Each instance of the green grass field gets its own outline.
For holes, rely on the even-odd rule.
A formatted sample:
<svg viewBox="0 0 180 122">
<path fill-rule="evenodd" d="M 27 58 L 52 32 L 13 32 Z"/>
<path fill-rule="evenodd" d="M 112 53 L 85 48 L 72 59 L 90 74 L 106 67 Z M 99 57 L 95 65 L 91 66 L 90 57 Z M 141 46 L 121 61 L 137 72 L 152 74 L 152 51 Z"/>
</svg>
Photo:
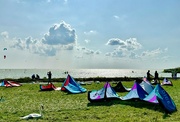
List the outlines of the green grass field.
<svg viewBox="0 0 180 122">
<path fill-rule="evenodd" d="M 27 121 L 27 120 L 20 120 L 20 117 L 32 113 L 39 113 L 39 108 L 40 104 L 44 104 L 43 118 L 36 120 L 28 120 L 30 122 L 36 121 L 43 122 L 60 122 L 67 121 L 80 122 L 78 121 L 87 122 L 120 122 L 159 122 L 163 121 L 172 122 L 180 121 L 180 112 L 178 111 L 171 114 L 165 114 L 164 110 L 160 106 L 140 101 L 121 101 L 119 100 L 94 103 L 90 103 L 87 98 L 87 93 L 77 94 L 69 94 L 65 92 L 59 91 L 53 91 L 39 92 L 39 84 L 24 84 L 20 87 L 16 87 L 10 88 L 0 87 L 0 95 L 3 96 L 4 101 L 0 101 L 0 122 L 12 122 Z M 178 109 L 180 105 L 180 80 L 172 80 L 174 86 L 162 86 L 168 93 L 174 101 Z M 99 84 L 93 83 L 90 85 L 84 85 L 83 87 L 87 88 L 88 91 L 94 90 L 98 90 L 104 86 L 104 81 Z M 124 86 L 128 87 L 132 87 L 134 81 L 130 82 L 122 82 Z M 62 83 L 55 83 L 55 87 L 60 87 Z M 119 96 L 123 96 L 128 93 L 119 93 L 118 91 Z M 109 83 L 113 86 L 117 85 L 111 82 Z"/>
</svg>

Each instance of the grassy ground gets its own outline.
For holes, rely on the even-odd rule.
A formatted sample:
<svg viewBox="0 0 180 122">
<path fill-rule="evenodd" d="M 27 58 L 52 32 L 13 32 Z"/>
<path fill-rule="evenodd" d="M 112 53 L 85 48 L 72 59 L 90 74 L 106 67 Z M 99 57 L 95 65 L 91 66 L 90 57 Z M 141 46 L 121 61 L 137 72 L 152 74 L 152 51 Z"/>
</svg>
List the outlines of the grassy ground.
<svg viewBox="0 0 180 122">
<path fill-rule="evenodd" d="M 39 84 L 23 84 L 23 86 L 10 88 L 0 87 L 0 95 L 3 96 L 4 101 L 0 101 L 0 122 L 12 122 L 27 121 L 25 120 L 20 120 L 19 118 L 28 114 L 33 113 L 39 113 L 39 108 L 40 104 L 44 104 L 43 118 L 38 120 L 28 120 L 28 122 L 38 121 L 41 122 L 56 122 L 70 121 L 77 122 L 81 121 L 92 122 L 110 122 L 108 121 L 114 122 L 118 121 L 127 122 L 155 122 L 168 121 L 175 122 L 180 120 L 180 112 L 178 111 L 171 114 L 165 114 L 163 110 L 160 106 L 155 106 L 151 104 L 139 101 L 121 101 L 119 100 L 94 103 L 90 103 L 87 98 L 87 92 L 82 94 L 68 94 L 64 92 L 60 91 L 53 91 L 39 92 Z M 180 80 L 173 80 L 174 87 L 168 86 L 162 86 L 169 94 L 174 101 L 178 109 L 180 106 Z M 99 84 L 94 83 L 90 85 L 82 86 L 90 90 L 98 90 L 104 86 L 104 82 Z M 123 86 L 124 85 L 131 88 L 134 82 L 131 82 L 123 82 Z M 128 93 L 117 93 L 122 97 Z M 60 87 L 62 83 L 56 83 L 55 86 Z M 116 85 L 111 83 L 112 87 Z"/>
</svg>

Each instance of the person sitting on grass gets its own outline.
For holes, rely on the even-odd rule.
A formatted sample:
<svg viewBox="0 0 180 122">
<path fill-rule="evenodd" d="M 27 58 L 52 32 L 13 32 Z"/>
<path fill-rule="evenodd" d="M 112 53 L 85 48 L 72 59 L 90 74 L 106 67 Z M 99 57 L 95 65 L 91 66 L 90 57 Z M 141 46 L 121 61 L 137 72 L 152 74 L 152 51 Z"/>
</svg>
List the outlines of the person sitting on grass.
<svg viewBox="0 0 180 122">
<path fill-rule="evenodd" d="M 36 75 L 36 79 L 39 80 L 40 78 L 40 77 L 37 73 Z"/>
<path fill-rule="evenodd" d="M 32 80 L 35 80 L 35 74 L 34 74 L 31 76 Z"/>
</svg>

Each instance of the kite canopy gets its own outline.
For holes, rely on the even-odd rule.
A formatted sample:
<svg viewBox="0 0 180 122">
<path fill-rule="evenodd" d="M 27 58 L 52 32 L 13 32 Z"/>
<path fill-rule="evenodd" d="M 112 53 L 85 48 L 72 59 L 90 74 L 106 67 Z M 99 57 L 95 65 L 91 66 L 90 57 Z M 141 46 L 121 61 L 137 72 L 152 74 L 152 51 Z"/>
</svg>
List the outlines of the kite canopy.
<svg viewBox="0 0 180 122">
<path fill-rule="evenodd" d="M 157 104 L 161 105 L 164 110 L 168 113 L 171 113 L 177 111 L 177 110 L 176 106 L 174 102 L 166 91 L 162 88 L 160 84 L 157 84 L 155 87 L 155 88 L 148 82 L 147 81 L 143 81 L 143 82 L 139 84 L 139 83 L 135 81 L 133 86 L 128 94 L 123 97 L 119 97 L 118 95 L 115 91 L 110 85 L 107 81 L 104 87 L 99 90 L 95 90 L 91 91 L 88 92 L 88 99 L 90 102 L 97 101 L 103 101 L 109 99 L 129 100 L 134 99 L 138 99 L 147 102 L 155 104 Z"/>
<path fill-rule="evenodd" d="M 73 94 L 78 93 L 82 93 L 88 91 L 79 84 L 68 74 L 68 75 L 63 84 L 62 83 L 62 87 L 61 90 L 64 91 L 68 91 L 70 93 L 75 93 Z"/>
<path fill-rule="evenodd" d="M 13 81 L 11 81 L 3 80 L 0 84 L 0 86 L 9 87 L 16 87 L 21 86 L 21 84 L 17 82 Z"/>
<path fill-rule="evenodd" d="M 158 84 L 157 84 L 153 91 L 147 96 L 145 96 L 147 97 L 142 100 L 153 103 L 159 103 L 163 104 L 164 108 L 168 109 L 166 110 L 170 112 L 171 112 L 177 109 L 176 108 L 176 107 L 173 101 L 165 90 Z"/>
<path fill-rule="evenodd" d="M 114 87 L 112 88 L 117 92 L 128 92 L 132 89 L 131 88 L 127 88 L 124 86 L 123 85 L 121 81 L 119 81 L 117 85 Z"/>
<path fill-rule="evenodd" d="M 151 92 L 150 94 L 146 96 L 143 100 L 148 102 L 158 104 L 159 103 L 157 99 L 156 93 L 158 92 L 157 89 L 157 87 L 155 87 Z"/>
<path fill-rule="evenodd" d="M 149 94 L 153 91 L 154 87 L 155 86 L 153 86 L 148 82 L 150 81 L 142 81 L 140 84 L 141 87 Z"/>
<path fill-rule="evenodd" d="M 56 86 L 55 88 L 54 84 L 50 83 L 46 85 L 40 85 L 40 90 L 43 91 L 49 91 L 56 90 Z"/>
<path fill-rule="evenodd" d="M 177 110 L 176 106 L 174 102 L 166 91 L 158 84 L 156 87 L 156 95 L 158 100 L 161 105 L 165 108 L 166 112 L 171 113 L 175 111 L 177 111 Z"/>
<path fill-rule="evenodd" d="M 121 98 L 123 100 L 127 100 L 134 99 L 134 98 L 142 100 L 148 102 L 158 104 L 160 104 L 166 112 L 171 113 L 177 110 L 176 106 L 174 102 L 169 95 L 160 85 L 161 84 L 157 84 L 153 90 L 148 94 L 137 82 L 135 82 L 131 90 L 126 96 Z"/>
<path fill-rule="evenodd" d="M 132 88 L 131 87 L 131 91 L 125 96 L 120 99 L 124 100 L 137 99 L 143 100 L 148 94 L 139 84 L 138 82 L 137 84 L 136 80 Z"/>
<path fill-rule="evenodd" d="M 8 48 L 3 48 L 4 51 L 8 50 L 6 49 Z M 4 59 L 6 59 L 6 55 L 4 55 Z"/>
<path fill-rule="evenodd" d="M 103 88 L 99 90 L 95 90 L 91 91 L 88 92 L 88 100 L 92 102 L 93 101 L 100 101 L 110 99 L 120 99 L 120 97 L 118 95 L 108 82 L 106 82 Z"/>
<path fill-rule="evenodd" d="M 163 85 L 173 86 L 172 82 L 166 78 L 164 78 L 163 82 L 160 84 Z"/>
</svg>

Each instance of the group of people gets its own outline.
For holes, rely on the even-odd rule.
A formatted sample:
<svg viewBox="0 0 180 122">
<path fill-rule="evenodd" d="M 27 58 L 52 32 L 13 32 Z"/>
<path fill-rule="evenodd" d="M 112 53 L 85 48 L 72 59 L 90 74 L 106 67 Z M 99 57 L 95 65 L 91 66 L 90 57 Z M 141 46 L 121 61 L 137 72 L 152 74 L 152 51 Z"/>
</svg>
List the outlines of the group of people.
<svg viewBox="0 0 180 122">
<path fill-rule="evenodd" d="M 155 71 L 154 75 L 154 83 L 159 83 L 159 75 L 157 71 Z M 150 74 L 150 70 L 148 70 L 147 75 L 147 80 L 150 81 L 152 80 L 153 76 L 153 75 Z"/>
<path fill-rule="evenodd" d="M 155 71 L 154 75 L 155 76 L 151 75 L 150 70 L 148 70 L 147 75 L 147 80 L 150 81 L 153 79 L 154 76 L 154 83 L 160 83 L 159 80 L 159 75 L 157 71 Z M 48 84 L 51 83 L 52 74 L 50 70 L 48 73 L 47 71 L 48 80 Z M 40 79 L 40 77 L 37 73 L 35 77 L 35 74 L 33 74 L 32 77 L 33 80 L 38 79 Z M 67 73 L 68 75 L 68 72 L 64 72 Z"/>
<path fill-rule="evenodd" d="M 34 74 L 31 76 L 32 80 L 39 80 L 40 78 L 40 77 L 37 73 L 36 75 Z M 52 74 L 50 70 L 49 72 L 47 72 L 48 79 L 48 83 L 50 83 L 51 82 Z"/>
<path fill-rule="evenodd" d="M 154 81 L 158 83 L 159 83 L 158 78 L 159 80 L 159 75 L 157 71 L 155 71 L 154 76 Z M 48 71 L 47 73 L 48 79 L 48 83 L 52 82 L 51 81 L 52 75 L 51 71 Z M 150 70 L 148 70 L 147 75 L 147 80 L 150 81 L 152 80 L 153 75 L 150 74 Z M 35 79 L 40 79 L 40 77 L 37 73 L 35 77 L 35 74 L 33 74 L 32 77 L 33 81 Z M 65 75 L 67 73 L 68 75 L 68 72 L 65 72 Z"/>
<path fill-rule="evenodd" d="M 41 79 L 40 78 L 40 77 L 37 73 L 36 75 L 34 74 L 31 76 L 32 80 L 38 79 L 37 80 Z"/>
</svg>

